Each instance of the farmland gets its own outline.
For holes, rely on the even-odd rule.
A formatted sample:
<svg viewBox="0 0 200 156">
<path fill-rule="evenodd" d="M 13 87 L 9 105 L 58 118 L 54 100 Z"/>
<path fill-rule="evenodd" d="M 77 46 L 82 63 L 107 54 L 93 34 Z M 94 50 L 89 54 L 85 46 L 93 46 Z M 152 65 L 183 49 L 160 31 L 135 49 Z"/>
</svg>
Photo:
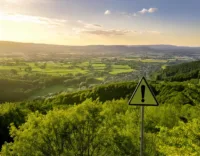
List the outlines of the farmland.
<svg viewBox="0 0 200 156">
<path fill-rule="evenodd" d="M 158 51 L 152 47 L 140 46 L 133 46 L 129 47 L 123 46 L 87 46 L 83 47 L 75 46 L 59 46 L 51 45 L 29 44 L 17 43 L 1 42 L 0 57 L 0 77 L 1 93 L 0 102 L 13 101 L 19 101 L 29 99 L 40 98 L 57 94 L 61 92 L 72 92 L 94 87 L 113 82 L 139 80 L 142 75 L 152 79 L 156 78 L 155 72 L 164 69 L 168 66 L 194 60 L 198 58 L 196 49 L 191 49 L 190 55 L 176 51 L 177 47 L 173 47 L 175 51 L 170 51 L 166 53 L 166 51 L 162 49 Z M 147 56 L 147 51 L 149 52 Z"/>
<path fill-rule="evenodd" d="M 24 96 L 18 100 L 30 98 L 32 99 L 51 94 L 50 95 L 64 91 L 65 92 L 70 92 L 84 89 L 107 83 L 119 81 L 130 80 L 137 79 L 138 75 L 144 73 L 141 73 L 141 68 L 145 68 L 147 67 L 156 70 L 163 63 L 158 62 L 156 63 L 154 62 L 148 63 L 148 66 L 142 62 L 127 60 L 123 57 L 116 59 L 111 57 L 109 58 L 81 59 L 74 59 L 47 61 L 38 61 L 40 60 L 28 61 L 23 59 L 13 58 L 0 58 L 0 77 L 2 81 L 6 80 L 8 84 L 4 83 L 6 89 L 2 89 L 5 94 L 7 94 L 12 90 L 14 94 L 19 92 Z M 11 81 L 16 83 L 16 87 L 7 87 Z M 19 81 L 23 84 L 20 86 L 18 81 Z M 24 82 L 28 85 L 26 87 Z M 18 95 L 20 98 L 22 95 Z M 14 98 L 16 101 L 18 98 Z"/>
</svg>

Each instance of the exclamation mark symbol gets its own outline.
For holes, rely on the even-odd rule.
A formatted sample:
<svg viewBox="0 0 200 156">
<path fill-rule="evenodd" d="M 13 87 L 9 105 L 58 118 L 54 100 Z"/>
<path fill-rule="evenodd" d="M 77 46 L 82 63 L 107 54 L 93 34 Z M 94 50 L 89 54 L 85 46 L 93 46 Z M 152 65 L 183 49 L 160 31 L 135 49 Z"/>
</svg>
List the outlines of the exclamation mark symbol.
<svg viewBox="0 0 200 156">
<path fill-rule="evenodd" d="M 145 85 L 142 85 L 141 88 L 142 99 L 141 102 L 144 102 L 146 100 L 144 99 L 145 93 Z"/>
</svg>

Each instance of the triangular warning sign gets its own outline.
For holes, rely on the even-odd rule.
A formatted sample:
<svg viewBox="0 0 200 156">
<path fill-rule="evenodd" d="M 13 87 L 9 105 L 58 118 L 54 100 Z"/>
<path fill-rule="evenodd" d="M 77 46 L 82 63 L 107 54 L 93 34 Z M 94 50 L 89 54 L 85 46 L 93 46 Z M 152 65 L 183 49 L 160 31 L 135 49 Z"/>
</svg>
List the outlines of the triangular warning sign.
<svg viewBox="0 0 200 156">
<path fill-rule="evenodd" d="M 159 105 L 156 99 L 154 94 L 148 84 L 145 78 L 146 77 L 143 77 L 138 84 L 134 92 L 129 101 L 129 105 L 133 105 L 146 106 L 157 106 Z"/>
</svg>

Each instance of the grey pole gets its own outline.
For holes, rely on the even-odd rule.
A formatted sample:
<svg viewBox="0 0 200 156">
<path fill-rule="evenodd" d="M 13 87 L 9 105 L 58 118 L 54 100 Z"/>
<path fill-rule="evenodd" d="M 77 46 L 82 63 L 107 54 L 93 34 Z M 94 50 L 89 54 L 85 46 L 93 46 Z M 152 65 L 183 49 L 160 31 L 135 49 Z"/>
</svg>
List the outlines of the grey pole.
<svg viewBox="0 0 200 156">
<path fill-rule="evenodd" d="M 140 148 L 140 156 L 143 156 L 144 144 L 144 106 L 141 106 L 141 135 L 140 139 L 141 137 Z"/>
</svg>

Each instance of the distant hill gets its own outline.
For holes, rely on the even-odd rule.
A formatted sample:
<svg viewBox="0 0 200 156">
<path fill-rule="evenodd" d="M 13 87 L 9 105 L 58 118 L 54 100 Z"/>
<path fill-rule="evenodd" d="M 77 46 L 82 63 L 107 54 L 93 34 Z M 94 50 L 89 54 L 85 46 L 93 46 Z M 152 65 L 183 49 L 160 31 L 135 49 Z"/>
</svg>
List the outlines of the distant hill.
<svg viewBox="0 0 200 156">
<path fill-rule="evenodd" d="M 28 43 L 10 42 L 4 41 L 0 41 L 0 56 L 6 56 L 15 55 L 21 57 L 23 56 L 32 57 L 32 55 L 43 54 L 68 54 L 85 55 L 89 55 L 93 54 L 98 55 L 104 55 L 104 56 L 108 55 L 110 56 L 136 54 L 155 54 L 161 53 L 172 54 L 172 56 L 175 52 L 177 55 L 195 55 L 200 53 L 200 47 L 182 47 L 170 45 L 128 45 L 130 46 L 122 45 L 98 45 L 80 46 L 76 46 L 56 45 L 40 44 Z"/>
<path fill-rule="evenodd" d="M 194 79 L 199 79 L 200 77 L 200 61 L 193 61 L 195 62 L 184 63 L 176 65 L 166 67 L 166 69 L 162 70 L 157 76 L 157 80 L 161 80 L 174 81 L 184 81 Z"/>
</svg>

